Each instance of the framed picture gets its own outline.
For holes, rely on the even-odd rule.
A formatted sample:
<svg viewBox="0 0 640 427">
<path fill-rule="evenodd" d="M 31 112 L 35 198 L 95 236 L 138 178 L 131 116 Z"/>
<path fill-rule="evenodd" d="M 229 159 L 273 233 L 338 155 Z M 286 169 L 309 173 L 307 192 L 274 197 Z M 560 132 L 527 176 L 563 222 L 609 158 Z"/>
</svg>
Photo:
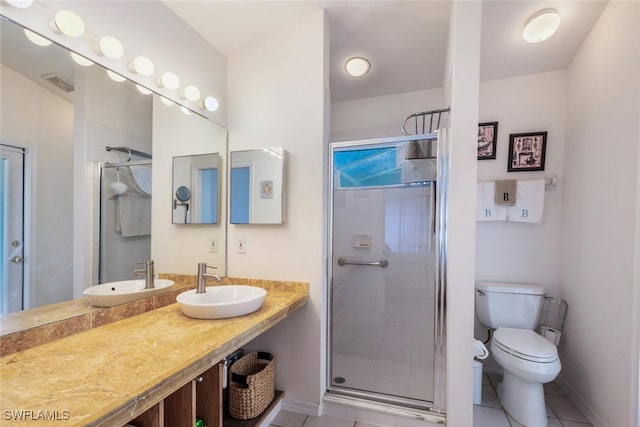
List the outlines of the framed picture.
<svg viewBox="0 0 640 427">
<path fill-rule="evenodd" d="M 508 172 L 526 171 L 544 171 L 547 133 L 548 132 L 533 132 L 529 133 L 510 134 Z"/>
<path fill-rule="evenodd" d="M 273 182 L 272 180 L 269 180 L 265 181 L 261 181 L 261 198 L 273 198 Z"/>
<path fill-rule="evenodd" d="M 498 122 L 489 122 L 485 123 L 480 123 L 478 127 L 478 136 L 477 134 L 478 142 L 478 152 L 477 156 L 478 160 L 491 159 L 496 159 L 496 146 L 498 127 Z"/>
</svg>

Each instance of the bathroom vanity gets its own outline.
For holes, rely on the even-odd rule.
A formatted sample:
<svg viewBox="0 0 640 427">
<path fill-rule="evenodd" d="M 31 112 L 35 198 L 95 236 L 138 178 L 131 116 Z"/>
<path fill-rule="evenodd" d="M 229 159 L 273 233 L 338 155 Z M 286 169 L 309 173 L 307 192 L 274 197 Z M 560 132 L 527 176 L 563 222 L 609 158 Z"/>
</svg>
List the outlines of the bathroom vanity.
<svg viewBox="0 0 640 427">
<path fill-rule="evenodd" d="M 226 356 L 266 331 L 306 304 L 309 286 L 304 283 L 283 283 L 254 281 L 253 285 L 268 287 L 267 297 L 259 311 L 240 317 L 215 320 L 197 320 L 184 316 L 176 303 L 8 355 L 0 358 L 1 397 L 3 426 L 33 425 L 34 420 L 56 420 L 68 426 L 120 426 L 130 423 L 137 426 L 194 426 L 197 417 L 203 419 L 208 427 L 222 426 L 222 399 L 221 362 Z"/>
</svg>

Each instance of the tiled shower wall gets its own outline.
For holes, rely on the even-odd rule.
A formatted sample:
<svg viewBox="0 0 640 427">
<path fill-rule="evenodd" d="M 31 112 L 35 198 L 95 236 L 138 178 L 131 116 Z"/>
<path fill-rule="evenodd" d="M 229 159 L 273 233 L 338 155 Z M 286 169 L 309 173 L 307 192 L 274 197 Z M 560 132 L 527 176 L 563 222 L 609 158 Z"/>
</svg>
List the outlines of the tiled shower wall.
<svg viewBox="0 0 640 427">
<path fill-rule="evenodd" d="M 410 362 L 433 363 L 434 278 L 433 225 L 431 211 L 431 186 L 426 186 L 371 189 L 339 190 L 334 193 L 334 214 L 333 341 L 333 353 Z M 387 259 L 390 265 L 385 269 L 368 266 L 338 266 L 336 260 L 341 257 L 351 260 L 372 261 Z M 366 249 L 352 247 L 355 234 L 371 234 L 371 247 Z"/>
</svg>

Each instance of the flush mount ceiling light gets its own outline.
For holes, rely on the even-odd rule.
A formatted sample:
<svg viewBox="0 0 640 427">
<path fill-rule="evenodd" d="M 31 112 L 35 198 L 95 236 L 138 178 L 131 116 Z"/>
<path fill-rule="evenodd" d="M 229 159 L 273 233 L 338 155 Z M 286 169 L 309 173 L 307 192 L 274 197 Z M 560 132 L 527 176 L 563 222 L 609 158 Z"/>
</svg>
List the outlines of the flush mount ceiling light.
<svg viewBox="0 0 640 427">
<path fill-rule="evenodd" d="M 154 70 L 154 65 L 152 61 L 148 58 L 143 56 L 138 56 L 131 62 L 128 65 L 129 70 L 133 73 L 137 73 L 143 76 L 149 76 L 153 74 Z"/>
<path fill-rule="evenodd" d="M 24 29 L 24 33 L 27 38 L 33 43 L 39 46 L 48 46 L 52 44 L 52 42 L 48 39 L 37 34 L 27 29 Z"/>
<path fill-rule="evenodd" d="M 98 43 L 96 43 L 95 48 L 96 53 L 97 53 L 111 59 L 118 59 L 122 57 L 124 53 L 123 45 L 115 38 L 110 36 L 105 36 L 100 39 Z"/>
<path fill-rule="evenodd" d="M 33 0 L 6 0 L 8 4 L 18 8 L 26 8 L 30 7 L 33 3 Z"/>
<path fill-rule="evenodd" d="M 178 89 L 179 85 L 179 79 L 175 73 L 169 72 L 165 72 L 158 78 L 156 83 L 160 87 L 164 87 L 170 90 Z"/>
<path fill-rule="evenodd" d="M 560 24 L 560 16 L 556 10 L 552 9 L 544 9 L 531 16 L 525 25 L 523 32 L 523 36 L 524 40 L 530 43 L 539 43 L 551 37 L 557 30 Z"/>
<path fill-rule="evenodd" d="M 209 96 L 204 99 L 202 103 L 203 108 L 207 110 L 212 112 L 217 110 L 219 107 L 219 103 L 217 99 L 215 97 Z"/>
<path fill-rule="evenodd" d="M 116 82 L 124 82 L 126 79 L 122 76 L 110 70 L 106 70 L 106 72 L 110 79 Z"/>
<path fill-rule="evenodd" d="M 79 65 L 87 67 L 92 65 L 95 63 L 88 59 L 74 52 L 70 52 L 70 55 L 74 62 L 78 64 Z"/>
<path fill-rule="evenodd" d="M 364 75 L 369 71 L 371 66 L 369 61 L 367 59 L 360 57 L 353 57 L 348 59 L 345 64 L 345 68 L 348 74 L 355 77 L 359 77 Z"/>
<path fill-rule="evenodd" d="M 85 27 L 83 22 L 79 16 L 72 12 L 67 10 L 62 10 L 57 12 L 53 19 L 50 22 L 50 27 L 55 33 L 62 34 L 72 37 L 79 37 L 84 33 Z"/>
<path fill-rule="evenodd" d="M 191 85 L 185 87 L 183 91 L 181 91 L 180 96 L 181 98 L 186 99 L 192 102 L 196 102 L 201 98 L 201 94 L 199 89 L 195 86 Z"/>
</svg>

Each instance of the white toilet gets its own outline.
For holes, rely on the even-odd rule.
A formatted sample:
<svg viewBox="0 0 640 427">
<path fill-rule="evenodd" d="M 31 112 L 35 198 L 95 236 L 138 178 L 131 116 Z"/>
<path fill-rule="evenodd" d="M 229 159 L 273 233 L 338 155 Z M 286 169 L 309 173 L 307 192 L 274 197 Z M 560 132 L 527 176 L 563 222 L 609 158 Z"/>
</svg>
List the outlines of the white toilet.
<svg viewBox="0 0 640 427">
<path fill-rule="evenodd" d="M 544 397 L 543 384 L 554 380 L 562 368 L 555 345 L 533 331 L 538 323 L 545 295 L 543 286 L 531 284 L 488 282 L 476 282 L 475 306 L 479 320 L 487 327 L 495 329 L 490 346 L 491 352 L 496 360 L 505 370 L 499 398 L 504 408 L 514 419 L 528 427 L 547 427 L 547 417 Z"/>
</svg>

